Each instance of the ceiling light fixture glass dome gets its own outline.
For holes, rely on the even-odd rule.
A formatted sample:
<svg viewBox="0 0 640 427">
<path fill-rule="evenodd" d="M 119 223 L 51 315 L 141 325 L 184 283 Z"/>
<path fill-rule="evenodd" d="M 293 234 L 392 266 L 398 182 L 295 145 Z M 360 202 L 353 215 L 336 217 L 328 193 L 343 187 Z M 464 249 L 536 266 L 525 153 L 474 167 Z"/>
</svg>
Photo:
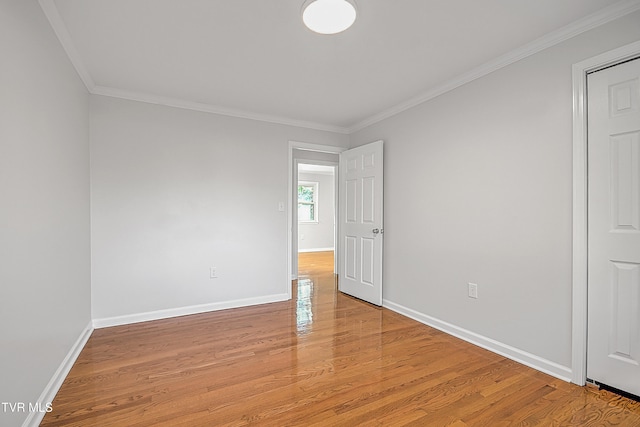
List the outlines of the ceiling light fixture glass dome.
<svg viewBox="0 0 640 427">
<path fill-rule="evenodd" d="M 334 34 L 342 32 L 352 26 L 356 19 L 356 9 L 354 0 L 307 0 L 303 5 L 303 11 L 302 16 L 304 24 L 311 30 L 317 33 L 324 34 Z"/>
</svg>

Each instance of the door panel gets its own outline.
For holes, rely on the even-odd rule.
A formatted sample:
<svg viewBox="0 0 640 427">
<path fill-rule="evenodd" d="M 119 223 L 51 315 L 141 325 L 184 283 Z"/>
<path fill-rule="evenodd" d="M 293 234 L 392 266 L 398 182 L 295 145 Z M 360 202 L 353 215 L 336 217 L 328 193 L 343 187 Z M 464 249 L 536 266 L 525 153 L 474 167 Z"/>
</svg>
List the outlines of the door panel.
<svg viewBox="0 0 640 427">
<path fill-rule="evenodd" d="M 594 380 L 636 395 L 640 395 L 640 136 L 640 60 L 636 60 L 588 75 L 588 169 L 589 173 L 588 216 L 588 246 L 589 250 L 588 269 L 588 339 L 587 376 Z"/>
<path fill-rule="evenodd" d="M 611 324 L 609 353 L 619 360 L 636 366 L 640 364 L 640 355 L 637 341 L 631 338 L 637 334 L 640 321 L 640 311 L 634 306 L 638 299 L 638 291 L 640 287 L 640 264 L 616 262 L 611 262 L 611 270 L 612 320 Z"/>
<path fill-rule="evenodd" d="M 611 152 L 612 190 L 613 228 L 617 230 L 629 230 L 640 231 L 640 179 L 638 175 L 640 158 L 639 151 L 640 145 L 639 132 L 634 132 L 621 135 L 611 138 Z"/>
<path fill-rule="evenodd" d="M 356 238 L 352 236 L 345 236 L 345 249 L 343 252 L 345 255 L 345 259 L 344 266 L 345 270 L 343 275 L 345 279 L 350 280 L 356 280 L 357 278 L 356 274 L 357 246 L 356 242 Z"/>
<path fill-rule="evenodd" d="M 355 224 L 357 220 L 357 212 L 356 208 L 357 202 L 357 193 L 356 189 L 357 185 L 357 180 L 353 179 L 351 180 L 347 180 L 344 187 L 346 192 L 343 199 L 341 199 L 345 202 L 346 210 L 346 215 L 345 222 L 351 224 Z"/>
<path fill-rule="evenodd" d="M 383 142 L 379 141 L 343 152 L 340 157 L 340 203 L 342 207 L 339 215 L 342 261 L 339 284 L 340 291 L 377 305 L 382 305 L 383 200 Z"/>
<path fill-rule="evenodd" d="M 362 283 L 367 285 L 374 286 L 374 282 L 375 270 L 374 266 L 375 254 L 375 238 L 362 238 L 361 244 L 362 250 Z"/>
</svg>

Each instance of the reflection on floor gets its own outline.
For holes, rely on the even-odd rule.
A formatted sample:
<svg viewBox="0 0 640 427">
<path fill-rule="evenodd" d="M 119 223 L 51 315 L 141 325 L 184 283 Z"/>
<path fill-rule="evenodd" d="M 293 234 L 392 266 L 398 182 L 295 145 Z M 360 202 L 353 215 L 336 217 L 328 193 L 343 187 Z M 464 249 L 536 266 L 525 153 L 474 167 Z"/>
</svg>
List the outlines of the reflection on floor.
<svg viewBox="0 0 640 427">
<path fill-rule="evenodd" d="M 297 299 L 296 310 L 297 330 L 299 334 L 311 329 L 313 321 L 312 299 L 313 299 L 313 279 L 303 279 L 299 278 L 297 282 Z"/>
<path fill-rule="evenodd" d="M 305 333 L 311 330 L 313 321 L 313 303 L 324 296 L 319 294 L 316 299 L 314 292 L 314 285 L 316 284 L 323 287 L 325 299 L 335 295 L 335 281 L 333 273 L 334 254 L 332 250 L 323 252 L 301 253 L 298 258 L 298 280 L 293 282 L 293 297 L 296 301 L 296 317 L 298 333 Z"/>
<path fill-rule="evenodd" d="M 294 283 L 292 300 L 276 303 L 96 330 L 89 340 L 53 402 L 53 411 L 45 416 L 42 426 L 290 426 L 363 426 L 392 425 L 439 426 L 575 426 L 640 426 L 640 404 L 610 393 L 569 384 L 459 340 L 400 315 L 336 292 L 331 253 L 300 254 L 300 279 Z"/>
</svg>

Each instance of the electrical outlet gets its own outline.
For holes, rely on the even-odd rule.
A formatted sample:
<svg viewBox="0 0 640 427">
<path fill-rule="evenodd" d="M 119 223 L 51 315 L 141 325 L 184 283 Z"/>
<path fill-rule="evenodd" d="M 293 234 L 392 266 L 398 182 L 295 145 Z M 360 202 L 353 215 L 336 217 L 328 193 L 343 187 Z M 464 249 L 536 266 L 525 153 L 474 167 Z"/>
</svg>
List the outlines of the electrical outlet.
<svg viewBox="0 0 640 427">
<path fill-rule="evenodd" d="M 211 279 L 219 277 L 217 275 L 217 268 L 215 267 L 210 267 L 210 277 Z"/>
<path fill-rule="evenodd" d="M 473 283 L 468 283 L 468 296 L 471 298 L 477 299 L 478 297 L 478 285 Z"/>
</svg>

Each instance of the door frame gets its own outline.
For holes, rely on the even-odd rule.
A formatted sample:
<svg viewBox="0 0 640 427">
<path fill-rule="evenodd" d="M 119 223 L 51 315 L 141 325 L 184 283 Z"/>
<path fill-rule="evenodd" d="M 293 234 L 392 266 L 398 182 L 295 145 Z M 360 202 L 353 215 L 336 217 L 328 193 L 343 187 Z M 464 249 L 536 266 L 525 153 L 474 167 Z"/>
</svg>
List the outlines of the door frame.
<svg viewBox="0 0 640 427">
<path fill-rule="evenodd" d="M 572 382 L 579 385 L 585 385 L 587 377 L 587 326 L 588 256 L 588 188 L 587 147 L 588 142 L 587 121 L 587 74 L 622 63 L 640 56 L 640 41 L 638 41 L 604 53 L 572 65 L 573 89 L 573 184 L 572 259 Z"/>
<path fill-rule="evenodd" d="M 293 247 L 297 249 L 297 235 L 295 236 L 296 240 L 296 245 L 293 244 L 293 228 L 294 220 L 297 220 L 297 209 L 293 202 L 294 190 L 294 171 L 295 173 L 297 182 L 297 164 L 294 160 L 293 155 L 293 149 L 323 153 L 338 154 L 338 155 L 349 148 L 336 146 L 308 143 L 296 141 L 289 141 L 288 150 L 288 168 L 287 213 L 288 238 L 287 261 L 287 277 L 289 278 L 287 288 L 288 299 L 292 298 L 291 280 L 297 279 L 297 271 L 293 273 Z M 338 261 L 339 252 L 338 245 L 334 243 L 334 264 Z M 336 213 L 339 212 L 339 197 L 336 192 L 334 209 Z M 339 167 L 335 167 L 334 179 L 337 185 L 339 177 Z M 339 233 L 339 225 L 336 220 L 336 226 L 335 233 Z M 297 196 L 297 188 L 295 193 Z"/>
</svg>

